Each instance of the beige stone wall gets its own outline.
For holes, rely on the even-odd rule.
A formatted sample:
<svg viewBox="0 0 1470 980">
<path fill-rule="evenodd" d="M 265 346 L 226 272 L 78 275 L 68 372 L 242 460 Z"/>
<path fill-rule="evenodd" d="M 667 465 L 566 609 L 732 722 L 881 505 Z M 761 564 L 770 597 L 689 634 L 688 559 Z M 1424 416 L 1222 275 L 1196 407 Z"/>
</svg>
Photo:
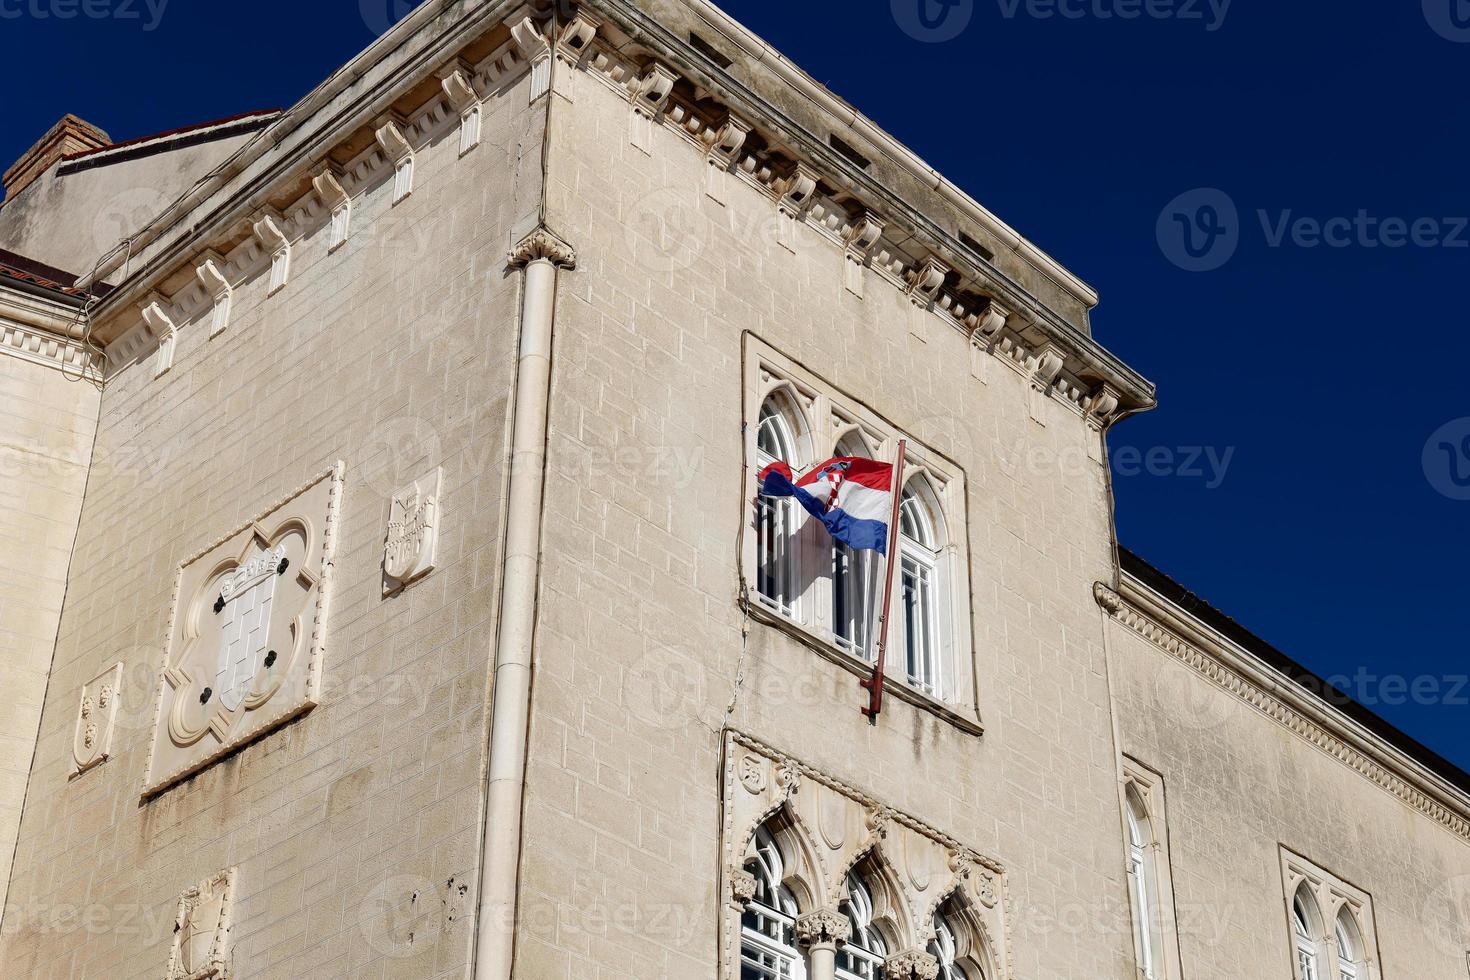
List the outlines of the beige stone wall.
<svg viewBox="0 0 1470 980">
<path fill-rule="evenodd" d="M 1291 945 L 1279 850 L 1283 845 L 1372 896 L 1382 977 L 1388 980 L 1463 980 L 1470 943 L 1470 924 L 1464 917 L 1470 895 L 1470 843 L 1371 782 L 1367 777 L 1115 621 L 1109 628 L 1124 749 L 1165 779 L 1174 886 L 1185 975 L 1194 980 L 1291 976 Z"/>
<path fill-rule="evenodd" d="M 0 440 L 0 612 L 0 928 L 4 928 L 6 892 L 66 588 L 67 576 L 97 423 L 98 391 L 93 385 L 61 370 L 0 351 L 0 418 L 5 419 Z"/>
<path fill-rule="evenodd" d="M 462 976 L 479 841 L 487 666 L 493 646 L 509 389 L 513 381 L 519 278 L 505 268 L 516 227 L 532 222 L 540 199 L 541 116 L 528 110 L 525 76 L 486 102 L 483 144 L 461 159 L 456 129 L 447 123 L 418 155 L 413 196 L 390 209 L 391 175 L 356 200 L 351 240 L 329 255 L 325 226 L 295 244 L 290 283 L 268 299 L 263 270 L 236 289 L 229 329 L 209 340 L 207 316 L 181 326 L 174 368 L 155 381 L 150 359 L 121 370 L 105 390 L 94 480 L 81 515 L 81 529 L 0 949 L 4 976 L 157 978 L 165 974 L 179 894 L 220 869 L 236 866 L 235 959 L 241 977 Z M 311 713 L 143 804 L 139 796 L 153 725 L 154 690 L 179 562 L 256 516 L 340 459 L 347 467 L 326 648 L 323 703 Z M 384 598 L 381 565 L 390 493 L 439 464 L 445 471 L 438 569 L 396 597 Z M 79 687 L 115 660 L 124 663 L 123 701 L 112 759 L 73 782 L 67 776 Z"/>
<path fill-rule="evenodd" d="M 667 128 L 655 125 L 648 154 L 629 144 L 629 105 L 593 78 L 559 77 L 553 107 L 549 223 L 579 250 L 579 269 L 563 276 L 557 324 L 546 528 L 532 727 L 519 977 L 621 976 L 712 977 L 716 970 L 722 726 L 735 726 L 933 825 L 1008 866 L 1016 976 L 1083 979 L 1133 976 L 1127 927 L 1096 934 L 1074 924 L 1126 909 L 1115 772 L 1098 616 L 1090 585 L 1110 567 L 1109 531 L 1102 469 L 1088 457 L 1098 438 L 1073 412 L 1046 401 L 1033 422 L 1028 381 L 993 361 L 985 384 L 973 378 L 967 336 L 932 316 L 915 338 L 907 298 L 870 271 L 863 300 L 843 290 L 843 251 L 804 226 L 796 230 L 794 255 L 777 244 L 771 200 L 732 178 L 722 206 L 706 196 L 704 155 Z M 892 699 L 876 728 L 862 719 L 857 679 L 778 629 L 753 621 L 743 645 L 736 540 L 748 511 L 741 471 L 742 331 L 750 331 L 956 461 L 966 472 L 975 656 L 985 736 L 978 739 L 926 710 Z"/>
</svg>

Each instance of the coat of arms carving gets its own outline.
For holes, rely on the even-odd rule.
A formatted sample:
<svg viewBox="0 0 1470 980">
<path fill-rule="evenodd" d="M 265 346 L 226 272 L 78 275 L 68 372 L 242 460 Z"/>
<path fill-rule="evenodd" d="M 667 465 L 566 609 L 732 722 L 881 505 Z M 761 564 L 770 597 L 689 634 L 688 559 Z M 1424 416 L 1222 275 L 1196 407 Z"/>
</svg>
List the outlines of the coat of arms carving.
<svg viewBox="0 0 1470 980">
<path fill-rule="evenodd" d="M 429 573 L 435 567 L 439 521 L 440 499 L 442 491 L 442 468 L 436 468 L 433 472 L 401 489 L 392 496 L 384 558 L 384 594 L 391 594 Z"/>
<path fill-rule="evenodd" d="M 329 581 L 344 467 L 340 465 L 180 566 L 165 662 L 160 677 L 154 736 L 144 783 L 144 794 L 153 794 L 315 706 L 319 694 Z"/>
<path fill-rule="evenodd" d="M 113 733 L 119 702 L 123 665 L 117 662 L 83 687 L 79 704 L 73 747 L 74 774 L 79 775 L 104 762 L 110 756 Z"/>
<path fill-rule="evenodd" d="M 173 941 L 168 970 L 168 980 L 226 980 L 230 974 L 231 940 L 236 870 L 228 869 L 212 876 L 188 890 L 181 896 L 175 921 Z"/>
</svg>

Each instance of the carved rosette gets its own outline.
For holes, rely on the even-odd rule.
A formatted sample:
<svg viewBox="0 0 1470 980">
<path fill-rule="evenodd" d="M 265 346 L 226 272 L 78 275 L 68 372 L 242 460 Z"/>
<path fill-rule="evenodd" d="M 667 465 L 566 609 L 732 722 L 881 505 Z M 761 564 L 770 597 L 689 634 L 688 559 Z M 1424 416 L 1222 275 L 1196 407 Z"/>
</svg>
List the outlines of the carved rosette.
<svg viewBox="0 0 1470 980">
<path fill-rule="evenodd" d="M 850 938 L 852 929 L 850 920 L 837 909 L 829 908 L 818 910 L 798 918 L 795 923 L 795 934 L 798 941 L 805 946 L 833 946 L 845 942 Z"/>
<path fill-rule="evenodd" d="M 576 264 L 575 250 L 563 240 L 542 226 L 523 239 L 509 252 L 508 263 L 514 267 L 524 267 L 536 261 L 546 260 L 551 262 L 559 268 L 574 269 Z"/>
<path fill-rule="evenodd" d="M 936 980 L 939 972 L 939 963 L 933 955 L 924 950 L 915 948 L 904 951 L 888 958 L 885 963 L 885 975 L 888 980 Z"/>
</svg>

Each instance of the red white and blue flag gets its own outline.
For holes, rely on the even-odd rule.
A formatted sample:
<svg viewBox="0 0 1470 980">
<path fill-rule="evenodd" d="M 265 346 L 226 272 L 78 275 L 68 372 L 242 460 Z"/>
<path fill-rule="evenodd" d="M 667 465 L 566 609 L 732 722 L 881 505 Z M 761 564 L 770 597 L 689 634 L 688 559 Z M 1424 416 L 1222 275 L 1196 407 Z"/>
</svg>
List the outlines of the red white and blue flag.
<svg viewBox="0 0 1470 980">
<path fill-rule="evenodd" d="M 761 496 L 773 498 L 794 497 L 806 510 L 824 524 L 834 539 L 856 550 L 872 550 L 882 554 L 887 553 L 892 509 L 893 465 L 863 458 L 838 457 L 821 464 L 795 482 L 790 466 L 784 462 L 776 462 L 765 468 L 760 475 Z"/>
</svg>

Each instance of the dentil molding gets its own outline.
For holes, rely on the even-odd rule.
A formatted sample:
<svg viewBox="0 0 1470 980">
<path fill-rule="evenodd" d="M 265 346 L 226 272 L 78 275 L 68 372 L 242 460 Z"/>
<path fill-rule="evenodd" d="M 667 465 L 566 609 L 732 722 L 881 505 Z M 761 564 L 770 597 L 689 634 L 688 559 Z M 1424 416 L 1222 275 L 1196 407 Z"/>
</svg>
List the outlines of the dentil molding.
<svg viewBox="0 0 1470 980">
<path fill-rule="evenodd" d="M 1226 651 L 1213 652 L 1192 644 L 1152 619 L 1126 597 L 1099 582 L 1094 587 L 1095 600 L 1109 616 L 1220 689 L 1246 703 L 1307 742 L 1327 753 L 1393 796 L 1462 839 L 1470 843 L 1470 807 L 1451 807 L 1430 791 L 1426 782 L 1406 765 L 1396 765 L 1392 757 L 1371 755 L 1354 744 L 1348 720 L 1324 704 L 1309 716 L 1302 708 L 1292 705 L 1225 661 Z M 1283 677 L 1280 682 L 1283 691 L 1297 687 L 1295 682 Z M 1270 670 L 1262 663 L 1258 670 Z"/>
</svg>

